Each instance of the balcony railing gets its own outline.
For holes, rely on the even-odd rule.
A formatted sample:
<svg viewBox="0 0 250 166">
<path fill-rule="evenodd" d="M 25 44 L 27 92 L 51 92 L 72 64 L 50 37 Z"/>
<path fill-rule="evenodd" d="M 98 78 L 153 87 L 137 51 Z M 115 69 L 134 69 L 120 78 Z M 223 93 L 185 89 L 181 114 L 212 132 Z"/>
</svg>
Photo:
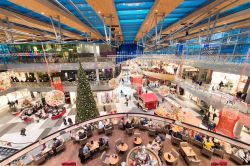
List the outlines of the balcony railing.
<svg viewBox="0 0 250 166">
<path fill-rule="evenodd" d="M 43 55 L 38 56 L 12 56 L 6 56 L 0 55 L 0 64 L 18 64 L 37 63 L 46 63 L 45 59 Z M 69 63 L 88 62 L 95 62 L 95 57 L 90 57 L 72 56 L 65 57 L 53 56 L 46 56 L 48 62 L 51 63 Z M 110 57 L 96 57 L 98 63 L 99 62 L 110 62 L 115 63 L 116 61 L 116 57 L 112 56 L 108 56 Z"/>
<path fill-rule="evenodd" d="M 0 165 L 16 164 L 20 161 L 22 161 L 26 164 L 27 164 L 31 162 L 30 156 L 35 155 L 34 152 L 35 153 L 39 152 L 43 144 L 50 143 L 53 139 L 58 137 L 63 138 L 64 141 L 67 141 L 71 139 L 71 131 L 78 129 L 85 125 L 90 124 L 95 127 L 98 122 L 103 120 L 110 119 L 113 124 L 115 125 L 117 124 L 119 119 L 123 117 L 133 118 L 134 117 L 141 118 L 141 117 L 153 120 L 160 124 L 173 123 L 175 122 L 175 120 L 156 116 L 157 115 L 151 115 L 143 113 L 118 113 L 120 114 L 107 115 L 92 119 L 86 121 L 81 123 L 75 124 L 71 126 L 65 128 L 45 137 L 31 144 L 12 155 L 1 161 Z M 176 123 L 176 125 L 183 127 L 190 130 L 193 130 L 202 134 L 205 135 L 224 141 L 232 145 L 243 148 L 248 149 L 250 149 L 250 144 L 234 139 L 228 137 L 221 134 L 216 133 L 185 123 Z"/>
</svg>

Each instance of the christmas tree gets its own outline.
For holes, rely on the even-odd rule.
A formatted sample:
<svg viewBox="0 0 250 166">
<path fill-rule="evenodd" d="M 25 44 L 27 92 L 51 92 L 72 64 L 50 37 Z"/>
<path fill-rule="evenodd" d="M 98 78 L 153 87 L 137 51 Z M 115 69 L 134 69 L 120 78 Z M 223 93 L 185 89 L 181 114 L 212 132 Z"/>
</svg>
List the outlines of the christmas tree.
<svg viewBox="0 0 250 166">
<path fill-rule="evenodd" d="M 77 91 L 76 106 L 76 123 L 82 122 L 95 117 L 99 116 L 99 113 L 97 109 L 96 103 L 93 96 L 89 82 L 81 64 L 81 63 L 79 64 L 78 77 Z"/>
</svg>

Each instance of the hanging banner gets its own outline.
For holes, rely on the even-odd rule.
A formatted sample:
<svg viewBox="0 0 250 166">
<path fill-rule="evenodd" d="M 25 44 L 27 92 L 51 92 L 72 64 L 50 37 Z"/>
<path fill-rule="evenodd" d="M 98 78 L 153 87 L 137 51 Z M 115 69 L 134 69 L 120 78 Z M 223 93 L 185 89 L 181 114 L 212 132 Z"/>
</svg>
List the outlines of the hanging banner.
<svg viewBox="0 0 250 166">
<path fill-rule="evenodd" d="M 58 90 L 64 92 L 63 85 L 61 81 L 60 77 L 54 77 L 53 79 L 53 83 L 52 83 L 55 90 Z"/>
</svg>

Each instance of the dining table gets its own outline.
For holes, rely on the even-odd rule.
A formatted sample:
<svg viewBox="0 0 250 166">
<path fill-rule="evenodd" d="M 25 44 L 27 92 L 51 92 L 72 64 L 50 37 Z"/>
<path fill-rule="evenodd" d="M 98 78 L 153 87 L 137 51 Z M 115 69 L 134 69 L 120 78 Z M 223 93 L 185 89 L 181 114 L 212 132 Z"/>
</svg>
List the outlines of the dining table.
<svg viewBox="0 0 250 166">
<path fill-rule="evenodd" d="M 141 137 L 135 137 L 134 142 L 135 145 L 139 145 L 143 142 L 142 141 Z"/>
<path fill-rule="evenodd" d="M 94 141 L 93 144 L 89 143 L 90 147 L 89 146 L 90 150 L 90 151 L 94 151 L 99 148 L 99 144 L 98 141 Z"/>
<path fill-rule="evenodd" d="M 111 165 L 116 165 L 119 161 L 119 156 L 116 154 L 111 154 L 109 157 L 110 166 Z"/>
<path fill-rule="evenodd" d="M 192 157 L 196 156 L 196 154 L 192 148 L 188 146 L 186 147 L 181 147 L 187 157 Z"/>
<path fill-rule="evenodd" d="M 165 161 L 170 164 L 175 163 L 173 162 L 177 159 L 169 152 L 165 152 L 163 156 Z"/>
<path fill-rule="evenodd" d="M 126 152 L 128 149 L 128 145 L 125 143 L 120 143 L 122 144 L 118 145 L 119 150 L 123 152 Z"/>
</svg>

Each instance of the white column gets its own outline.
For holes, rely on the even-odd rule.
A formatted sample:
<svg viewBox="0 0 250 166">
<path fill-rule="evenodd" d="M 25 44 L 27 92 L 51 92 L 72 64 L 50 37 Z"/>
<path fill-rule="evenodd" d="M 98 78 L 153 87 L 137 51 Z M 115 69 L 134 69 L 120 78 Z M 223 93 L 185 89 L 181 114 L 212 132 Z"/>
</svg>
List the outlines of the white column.
<svg viewBox="0 0 250 166">
<path fill-rule="evenodd" d="M 240 136 L 243 126 L 241 123 L 237 122 L 234 128 L 234 134 L 236 138 L 240 138 Z"/>
<path fill-rule="evenodd" d="M 98 66 L 98 64 L 97 57 L 100 56 L 98 52 L 97 51 L 97 47 L 99 47 L 95 44 L 93 44 L 94 52 L 95 61 L 96 71 L 96 80 L 98 84 L 100 80 L 99 77 L 99 70 L 97 66 Z"/>
</svg>

